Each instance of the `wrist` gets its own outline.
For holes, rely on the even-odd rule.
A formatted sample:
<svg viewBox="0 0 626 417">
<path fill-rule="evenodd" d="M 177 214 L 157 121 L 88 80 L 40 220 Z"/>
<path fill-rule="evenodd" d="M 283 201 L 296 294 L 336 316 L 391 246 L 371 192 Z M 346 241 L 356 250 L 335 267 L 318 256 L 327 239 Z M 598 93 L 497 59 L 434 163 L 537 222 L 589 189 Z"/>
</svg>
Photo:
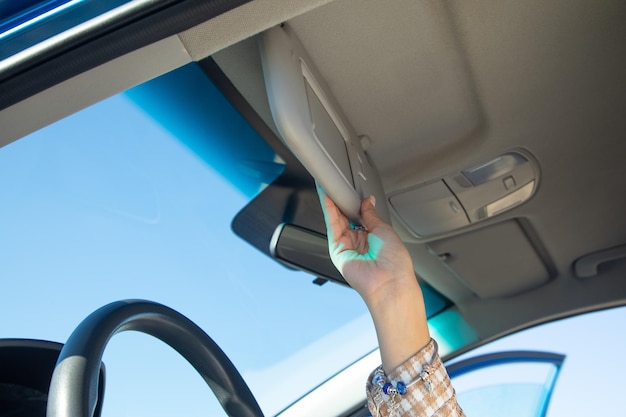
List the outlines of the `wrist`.
<svg viewBox="0 0 626 417">
<path fill-rule="evenodd" d="M 366 303 L 371 314 L 376 330 L 384 371 L 389 372 L 407 360 L 416 352 L 426 346 L 430 339 L 422 293 L 417 281 L 413 277 L 412 282 L 397 282 L 392 286 L 386 286 L 371 294 Z"/>
<path fill-rule="evenodd" d="M 417 280 L 414 275 L 405 274 L 405 276 L 386 279 L 381 279 L 382 282 L 377 286 L 371 289 L 366 293 L 361 295 L 369 309 L 372 313 L 390 308 L 395 304 L 409 304 L 418 303 L 423 304 L 423 299 L 421 289 Z"/>
</svg>

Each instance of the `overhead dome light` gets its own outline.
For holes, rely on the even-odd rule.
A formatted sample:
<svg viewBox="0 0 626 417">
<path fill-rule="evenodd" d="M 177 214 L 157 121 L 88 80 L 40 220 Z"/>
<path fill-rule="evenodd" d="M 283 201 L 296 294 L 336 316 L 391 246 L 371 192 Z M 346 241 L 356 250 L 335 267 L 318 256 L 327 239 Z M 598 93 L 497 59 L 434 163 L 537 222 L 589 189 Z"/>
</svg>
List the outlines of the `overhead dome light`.
<svg viewBox="0 0 626 417">
<path fill-rule="evenodd" d="M 389 201 L 401 220 L 416 237 L 428 237 L 447 233 L 484 220 L 516 207 L 531 198 L 537 188 L 539 172 L 533 159 L 526 151 L 518 150 L 500 155 L 487 162 L 470 168 L 391 195 Z"/>
</svg>

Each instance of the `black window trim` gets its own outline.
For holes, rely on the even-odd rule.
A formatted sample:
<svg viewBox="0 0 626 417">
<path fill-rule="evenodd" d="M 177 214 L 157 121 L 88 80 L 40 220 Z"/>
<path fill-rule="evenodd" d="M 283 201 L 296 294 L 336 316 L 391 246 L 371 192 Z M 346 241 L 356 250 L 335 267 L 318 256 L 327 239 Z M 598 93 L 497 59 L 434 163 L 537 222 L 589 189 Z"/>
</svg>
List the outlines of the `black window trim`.
<svg viewBox="0 0 626 417">
<path fill-rule="evenodd" d="M 181 32 L 244 4 L 252 0 L 162 0 L 151 4 L 136 12 L 131 16 L 126 16 L 103 27 L 66 42 L 29 59 L 0 74 L 0 110 L 4 109 L 72 77 L 140 48 Z"/>
</svg>

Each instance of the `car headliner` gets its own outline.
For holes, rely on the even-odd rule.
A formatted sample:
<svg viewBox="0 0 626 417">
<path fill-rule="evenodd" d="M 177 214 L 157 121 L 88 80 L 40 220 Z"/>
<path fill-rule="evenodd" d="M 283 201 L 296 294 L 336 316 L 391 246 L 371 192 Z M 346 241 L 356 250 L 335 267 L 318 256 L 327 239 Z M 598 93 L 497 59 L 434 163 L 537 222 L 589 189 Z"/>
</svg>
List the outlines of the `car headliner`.
<svg viewBox="0 0 626 417">
<path fill-rule="evenodd" d="M 262 133 L 268 139 L 275 130 L 268 107 L 255 36 L 263 30 L 287 21 L 300 38 L 358 133 L 371 137 L 369 154 L 378 167 L 387 195 L 475 166 L 513 149 L 524 149 L 536 159 L 540 173 L 537 193 L 526 203 L 486 221 L 430 240 L 415 238 L 395 216 L 393 224 L 410 248 L 418 276 L 450 299 L 456 310 L 483 341 L 537 323 L 589 310 L 624 304 L 626 294 L 624 250 L 600 266 L 596 277 L 577 278 L 573 266 L 578 258 L 626 245 L 626 175 L 624 130 L 626 103 L 626 55 L 624 51 L 626 4 L 618 0 L 593 3 L 580 0 L 506 2 L 422 1 L 256 1 L 222 12 L 240 3 L 219 2 L 223 7 L 200 24 L 154 35 L 147 46 L 138 44 L 133 52 L 122 49 L 66 71 L 63 66 L 44 83 L 16 93 L 12 88 L 32 76 L 75 58 L 80 47 L 88 48 L 98 37 L 56 49 L 56 54 L 34 52 L 15 67 L 2 67 L 0 87 L 2 146 L 95 102 L 192 61 L 199 61 L 208 73 L 223 72 L 233 86 L 223 85 L 239 108 L 267 124 Z M 322 226 L 309 179 L 275 186 L 291 187 L 303 201 L 293 209 L 292 192 L 275 193 L 268 209 L 276 212 L 266 225 L 268 230 L 290 210 L 295 222 L 319 231 Z M 497 296 L 480 292 L 479 288 L 496 286 L 513 270 L 523 291 Z M 436 249 L 456 242 L 454 257 L 465 259 L 464 268 L 454 270 Z M 546 280 L 524 287 L 526 267 L 538 263 L 546 270 Z M 533 249 L 529 257 L 518 257 L 507 241 L 522 242 Z M 301 179 L 303 169 L 287 155 L 293 176 Z M 254 244 L 263 245 L 266 235 Z"/>
</svg>

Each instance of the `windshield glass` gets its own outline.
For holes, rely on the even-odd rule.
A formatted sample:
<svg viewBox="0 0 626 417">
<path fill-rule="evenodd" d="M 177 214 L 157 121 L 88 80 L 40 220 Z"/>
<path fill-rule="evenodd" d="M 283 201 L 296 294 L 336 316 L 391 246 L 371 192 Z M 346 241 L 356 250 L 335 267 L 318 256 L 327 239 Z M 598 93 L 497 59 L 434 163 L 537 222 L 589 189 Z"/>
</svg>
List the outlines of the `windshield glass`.
<svg viewBox="0 0 626 417">
<path fill-rule="evenodd" d="M 77 324 L 92 311 L 112 301 L 131 298 L 149 299 L 168 305 L 192 319 L 220 345 L 246 379 L 266 415 L 273 415 L 333 374 L 376 347 L 376 339 L 364 305 L 351 289 L 333 284 L 314 286 L 312 276 L 285 268 L 236 237 L 229 228 L 232 218 L 268 181 L 268 174 L 238 168 L 231 156 L 239 146 L 221 148 L 220 143 L 245 140 L 260 160 L 275 160 L 273 153 L 252 130 L 242 129 L 243 119 L 205 79 L 202 85 L 187 85 L 214 106 L 201 112 L 203 124 L 175 126 L 158 119 L 168 111 L 194 115 L 194 105 L 172 99 L 153 107 L 146 86 L 112 97 L 0 149 L 0 231 L 0 275 L 4 278 L 0 297 L 2 337 L 26 337 L 64 342 Z M 114 337 L 104 359 L 107 369 L 107 385 L 103 411 L 105 416 L 220 415 L 221 411 L 199 376 L 184 376 L 193 372 L 183 359 L 150 337 L 128 333 Z M 188 80 L 198 68 L 192 65 L 177 72 Z M 232 129 L 211 130 L 211 126 L 227 126 Z M 280 173 L 278 160 L 270 172 Z M 207 140 L 200 147 L 197 132 Z"/>
</svg>

